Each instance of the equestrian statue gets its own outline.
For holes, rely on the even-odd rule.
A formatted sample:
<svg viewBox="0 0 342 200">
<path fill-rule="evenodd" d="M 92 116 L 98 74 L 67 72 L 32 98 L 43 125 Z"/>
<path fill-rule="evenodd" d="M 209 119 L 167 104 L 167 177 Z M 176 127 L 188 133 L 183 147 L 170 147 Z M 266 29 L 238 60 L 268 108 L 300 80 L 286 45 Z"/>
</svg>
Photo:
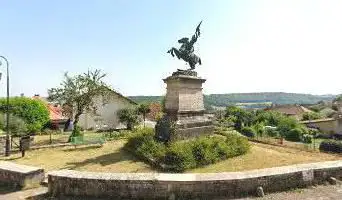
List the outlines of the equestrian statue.
<svg viewBox="0 0 342 200">
<path fill-rule="evenodd" d="M 202 20 L 198 25 L 196 29 L 195 33 L 192 37 L 190 41 L 189 42 L 189 38 L 185 37 L 181 39 L 177 40 L 179 41 L 177 42 L 181 44 L 181 47 L 178 49 L 173 47 L 166 53 L 170 53 L 174 58 L 175 54 L 177 58 L 183 60 L 189 64 L 190 68 L 189 70 L 194 70 L 197 63 L 201 65 L 201 61 L 200 57 L 195 54 L 194 53 L 194 45 L 200 35 L 200 26 L 202 22 Z M 180 71 L 184 71 L 182 70 L 177 70 Z"/>
</svg>

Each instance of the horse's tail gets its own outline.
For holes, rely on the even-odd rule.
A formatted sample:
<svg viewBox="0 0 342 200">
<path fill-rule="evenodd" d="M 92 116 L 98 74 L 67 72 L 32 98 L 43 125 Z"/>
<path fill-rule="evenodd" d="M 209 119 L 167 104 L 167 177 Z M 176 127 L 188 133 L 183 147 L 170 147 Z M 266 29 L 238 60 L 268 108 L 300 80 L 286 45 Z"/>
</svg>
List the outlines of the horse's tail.
<svg viewBox="0 0 342 200">
<path fill-rule="evenodd" d="M 199 62 L 200 66 L 202 63 L 201 62 L 201 58 L 199 58 Z"/>
</svg>

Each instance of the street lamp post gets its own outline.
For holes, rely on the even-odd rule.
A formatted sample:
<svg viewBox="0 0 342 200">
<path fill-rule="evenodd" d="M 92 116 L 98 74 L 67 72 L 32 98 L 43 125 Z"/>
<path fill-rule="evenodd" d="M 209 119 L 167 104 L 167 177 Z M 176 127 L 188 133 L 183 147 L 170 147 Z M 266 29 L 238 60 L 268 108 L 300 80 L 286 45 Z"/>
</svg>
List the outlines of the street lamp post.
<svg viewBox="0 0 342 200">
<path fill-rule="evenodd" d="M 6 64 L 7 80 L 7 93 L 6 110 L 6 139 L 5 152 L 5 156 L 9 156 L 10 154 L 10 146 L 9 129 L 9 64 L 8 60 L 3 56 L 0 56 L 1 59 L 5 60 Z M 0 60 L 0 65 L 1 67 L 2 63 Z M 1 79 L 1 74 L 0 76 L 0 81 Z"/>
</svg>

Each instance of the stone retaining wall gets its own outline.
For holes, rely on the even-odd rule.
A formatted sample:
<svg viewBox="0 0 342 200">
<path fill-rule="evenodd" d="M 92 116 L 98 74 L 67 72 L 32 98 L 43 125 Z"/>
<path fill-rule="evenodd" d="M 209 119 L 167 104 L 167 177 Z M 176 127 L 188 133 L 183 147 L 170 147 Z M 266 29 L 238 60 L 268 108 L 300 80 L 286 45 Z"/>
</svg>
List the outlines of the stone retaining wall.
<svg viewBox="0 0 342 200">
<path fill-rule="evenodd" d="M 83 172 L 68 170 L 57 171 L 49 173 L 48 180 L 49 193 L 54 196 L 77 196 L 100 197 L 108 197 L 120 199 L 124 198 L 133 199 L 196 199 L 210 199 L 214 197 L 219 197 L 232 198 L 255 194 L 257 187 L 261 186 L 266 193 L 287 190 L 291 188 L 299 188 L 314 184 L 321 184 L 331 177 L 339 179 L 342 177 L 342 161 L 331 161 L 327 162 L 295 165 L 242 172 L 219 173 L 185 174 L 143 173 L 103 173 Z"/>
<path fill-rule="evenodd" d="M 38 186 L 44 179 L 44 170 L 40 168 L 35 167 L 16 164 L 11 162 L 1 161 L 0 162 L 0 184 L 9 186 L 10 185 L 15 187 L 24 188 L 26 189 Z"/>
</svg>

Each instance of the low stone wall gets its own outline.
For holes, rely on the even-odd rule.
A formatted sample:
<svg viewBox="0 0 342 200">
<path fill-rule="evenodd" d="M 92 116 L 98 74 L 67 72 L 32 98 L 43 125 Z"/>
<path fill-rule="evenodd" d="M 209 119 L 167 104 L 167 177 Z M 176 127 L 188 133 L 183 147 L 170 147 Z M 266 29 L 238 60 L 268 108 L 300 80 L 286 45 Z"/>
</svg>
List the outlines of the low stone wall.
<svg viewBox="0 0 342 200">
<path fill-rule="evenodd" d="M 22 188 L 30 188 L 38 186 L 44 179 L 44 170 L 40 168 L 35 167 L 16 164 L 11 162 L 1 161 L 0 162 L 0 184 L 10 186 Z"/>
<path fill-rule="evenodd" d="M 235 198 L 255 194 L 258 186 L 262 186 L 265 193 L 287 190 L 291 188 L 299 188 L 314 184 L 321 184 L 331 177 L 339 179 L 342 177 L 342 161 L 331 161 L 327 162 L 296 165 L 240 172 L 189 174 L 171 174 L 157 173 L 153 174 L 145 173 L 103 173 L 83 172 L 68 170 L 57 171 L 49 173 L 48 178 L 48 183 L 49 193 L 54 196 L 77 196 L 100 197 L 107 197 L 120 199 L 124 198 L 133 199 L 208 199 L 215 197 Z"/>
</svg>

